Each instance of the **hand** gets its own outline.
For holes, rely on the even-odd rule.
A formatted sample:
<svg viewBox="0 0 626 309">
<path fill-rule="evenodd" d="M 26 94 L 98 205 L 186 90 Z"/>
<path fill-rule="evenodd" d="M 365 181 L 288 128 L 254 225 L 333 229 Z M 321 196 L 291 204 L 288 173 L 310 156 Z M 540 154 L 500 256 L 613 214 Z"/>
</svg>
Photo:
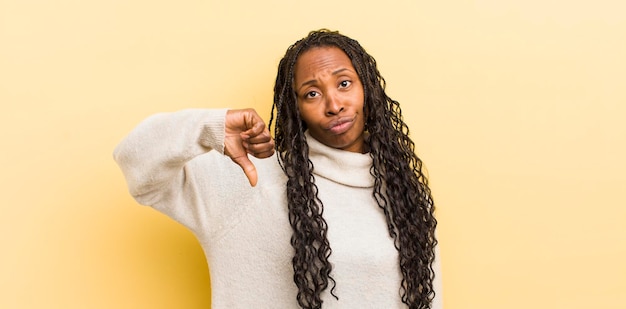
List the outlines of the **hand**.
<svg viewBox="0 0 626 309">
<path fill-rule="evenodd" d="M 248 153 L 258 158 L 267 158 L 273 155 L 274 151 L 274 141 L 269 132 L 263 120 L 254 109 L 244 109 L 242 110 L 230 110 L 226 113 L 225 124 L 225 129 L 224 152 L 228 156 L 237 164 L 242 168 L 251 185 L 256 186 L 258 178 L 256 168 L 247 156 Z"/>
</svg>

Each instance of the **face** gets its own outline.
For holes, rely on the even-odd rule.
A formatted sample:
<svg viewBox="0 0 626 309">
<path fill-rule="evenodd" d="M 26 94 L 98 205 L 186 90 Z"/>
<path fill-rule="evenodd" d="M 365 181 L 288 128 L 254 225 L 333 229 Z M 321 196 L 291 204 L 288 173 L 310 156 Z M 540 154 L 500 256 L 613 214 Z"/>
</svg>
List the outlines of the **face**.
<svg viewBox="0 0 626 309">
<path fill-rule="evenodd" d="M 340 49 L 336 47 L 316 47 L 302 53 L 296 62 L 294 87 L 297 95 L 297 102 L 300 113 L 312 137 L 327 146 L 348 151 L 364 153 L 365 149 L 364 138 L 364 95 L 363 86 L 348 56 Z"/>
</svg>

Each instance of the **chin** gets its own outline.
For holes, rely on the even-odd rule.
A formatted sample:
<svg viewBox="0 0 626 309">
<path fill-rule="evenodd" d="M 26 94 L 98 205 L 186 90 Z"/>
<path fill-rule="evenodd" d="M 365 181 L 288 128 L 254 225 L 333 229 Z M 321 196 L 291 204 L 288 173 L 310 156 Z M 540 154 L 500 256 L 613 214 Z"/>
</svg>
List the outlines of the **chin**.
<svg viewBox="0 0 626 309">
<path fill-rule="evenodd" d="M 331 147 L 343 150 L 347 150 L 349 148 L 353 147 L 357 144 L 359 144 L 359 138 L 357 137 L 358 138 L 354 138 L 347 140 L 336 141 Z M 362 149 L 362 144 L 361 147 Z"/>
</svg>

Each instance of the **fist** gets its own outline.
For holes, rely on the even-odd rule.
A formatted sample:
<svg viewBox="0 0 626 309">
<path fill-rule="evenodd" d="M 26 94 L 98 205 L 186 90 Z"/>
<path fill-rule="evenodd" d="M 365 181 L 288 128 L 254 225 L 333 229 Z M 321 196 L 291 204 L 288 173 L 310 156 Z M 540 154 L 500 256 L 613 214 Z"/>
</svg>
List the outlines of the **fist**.
<svg viewBox="0 0 626 309">
<path fill-rule="evenodd" d="M 241 110 L 230 110 L 226 113 L 225 128 L 224 152 L 228 156 L 237 164 L 242 168 L 251 185 L 256 186 L 258 179 L 257 171 L 255 167 L 248 157 L 248 153 L 258 158 L 267 158 L 273 155 L 274 151 L 274 141 L 269 132 L 263 120 L 254 109 L 243 109 Z"/>
</svg>

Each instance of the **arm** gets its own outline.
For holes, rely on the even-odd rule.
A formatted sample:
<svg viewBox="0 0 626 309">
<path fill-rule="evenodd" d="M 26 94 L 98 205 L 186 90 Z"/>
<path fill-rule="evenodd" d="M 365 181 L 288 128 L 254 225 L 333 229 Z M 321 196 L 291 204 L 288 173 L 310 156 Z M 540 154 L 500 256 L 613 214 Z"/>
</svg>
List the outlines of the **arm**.
<svg viewBox="0 0 626 309">
<path fill-rule="evenodd" d="M 152 206 L 193 230 L 201 226 L 205 232 L 208 218 L 212 217 L 209 203 L 220 203 L 220 199 L 215 199 L 216 191 L 227 192 L 234 196 L 240 191 L 245 189 L 240 177 L 229 176 L 242 171 L 218 153 L 225 154 L 243 169 L 251 184 L 256 184 L 256 170 L 248 158 L 248 153 L 261 158 L 273 155 L 273 141 L 261 118 L 252 110 L 204 110 L 198 109 L 153 115 L 142 122 L 115 148 L 114 158 L 123 171 L 131 194 L 139 203 Z"/>
<path fill-rule="evenodd" d="M 153 205 L 159 202 L 169 188 L 180 187 L 185 178 L 183 167 L 192 159 L 211 150 L 223 153 L 224 129 L 224 121 L 226 110 L 184 110 L 178 112 L 157 114 L 150 117 L 140 123 L 116 148 L 114 152 L 114 158 L 124 173 L 131 195 L 140 203 L 144 205 Z"/>
</svg>

